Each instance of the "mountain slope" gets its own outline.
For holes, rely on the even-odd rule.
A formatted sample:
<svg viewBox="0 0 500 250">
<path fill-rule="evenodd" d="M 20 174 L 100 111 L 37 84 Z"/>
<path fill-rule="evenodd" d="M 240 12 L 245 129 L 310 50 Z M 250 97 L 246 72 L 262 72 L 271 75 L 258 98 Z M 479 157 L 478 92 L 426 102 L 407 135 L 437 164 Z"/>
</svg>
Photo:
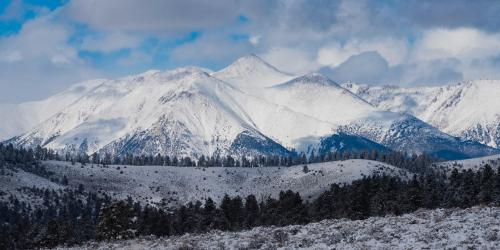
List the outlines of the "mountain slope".
<svg viewBox="0 0 500 250">
<path fill-rule="evenodd" d="M 311 73 L 293 79 L 287 82 L 268 88 L 264 93 L 265 99 L 277 104 L 285 106 L 295 111 L 335 124 L 345 124 L 357 119 L 359 119 L 377 111 L 377 109 L 329 79 L 322 75 L 317 73 Z"/>
<path fill-rule="evenodd" d="M 342 85 L 344 86 L 379 108 L 400 112 L 405 112 L 411 114 L 448 133 L 469 140 L 473 140 L 494 147 L 500 147 L 500 102 L 500 98 L 498 98 L 500 91 L 500 81 L 486 80 L 475 80 L 461 83 L 454 85 L 443 87 L 401 88 L 395 87 L 375 87 L 364 85 L 360 85 L 349 83 Z"/>
<path fill-rule="evenodd" d="M 19 104 L 8 104 L 0 105 L 0 120 L 2 121 L 0 124 L 0 141 L 7 139 L 28 131 L 38 124 L 47 119 L 65 107 L 76 101 L 90 91 L 104 82 L 106 80 L 100 79 L 79 83 L 64 91 L 41 101 L 27 102 Z"/>
</svg>

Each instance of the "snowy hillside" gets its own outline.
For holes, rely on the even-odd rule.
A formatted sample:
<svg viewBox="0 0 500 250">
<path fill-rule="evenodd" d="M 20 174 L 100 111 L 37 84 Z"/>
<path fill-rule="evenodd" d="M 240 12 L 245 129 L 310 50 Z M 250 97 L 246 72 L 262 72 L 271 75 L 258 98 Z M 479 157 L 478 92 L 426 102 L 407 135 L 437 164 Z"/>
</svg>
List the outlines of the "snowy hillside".
<svg viewBox="0 0 500 250">
<path fill-rule="evenodd" d="M 201 155 L 289 155 L 291 150 L 308 153 L 358 149 L 365 145 L 367 150 L 384 148 L 415 153 L 426 153 L 447 159 L 459 159 L 494 154 L 500 151 L 477 143 L 465 142 L 449 135 L 412 116 L 381 110 L 322 75 L 314 73 L 293 77 L 278 70 L 253 54 L 239 59 L 228 67 L 217 72 L 195 67 L 189 67 L 166 71 L 152 71 L 115 80 L 105 81 L 81 95 L 77 100 L 55 110 L 59 111 L 29 131 L 9 141 L 19 146 L 30 147 L 40 145 L 63 152 L 82 153 L 106 152 L 121 156 L 127 153 L 153 155 L 157 154 L 199 157 Z M 336 143 L 326 143 L 332 136 L 336 136 Z M 353 140 L 342 135 L 359 137 Z"/>
<path fill-rule="evenodd" d="M 28 204 L 33 207 L 38 207 L 43 206 L 43 196 L 36 194 L 30 189 L 34 187 L 36 188 L 64 192 L 66 187 L 57 182 L 53 179 L 46 178 L 20 169 L 13 170 L 11 169 L 6 169 L 3 175 L 0 175 L 0 202 L 8 201 L 10 197 L 14 197 Z"/>
<path fill-rule="evenodd" d="M 258 227 L 248 231 L 238 232 L 223 232 L 217 231 L 198 235 L 188 234 L 164 238 L 143 238 L 131 240 L 95 243 L 88 243 L 79 247 L 67 248 L 61 247 L 57 249 L 202 249 L 500 249 L 500 227 L 498 221 L 500 214 L 500 208 L 492 207 L 474 207 L 464 210 L 454 209 L 420 210 L 413 213 L 400 216 L 374 217 L 364 220 L 351 221 L 347 220 L 326 220 L 315 223 L 282 227 Z"/>
<path fill-rule="evenodd" d="M 380 108 L 397 112 L 405 112 L 413 115 L 419 118 L 449 134 L 461 137 L 465 139 L 478 141 L 493 147 L 500 147 L 500 100 L 499 96 L 500 92 L 500 81 L 490 80 L 475 80 L 444 87 L 423 87 L 419 88 L 377 87 L 347 83 L 342 85 L 374 105 Z"/>
<path fill-rule="evenodd" d="M 179 204 L 184 204 L 190 201 L 203 200 L 209 197 L 219 204 L 224 194 L 245 197 L 251 193 L 259 198 L 271 196 L 276 198 L 281 190 L 292 190 L 299 193 L 306 199 L 314 198 L 327 189 L 334 183 L 349 183 L 354 180 L 374 174 L 384 174 L 406 178 L 410 175 L 404 170 L 379 162 L 364 160 L 349 160 L 343 161 L 309 164 L 309 172 L 303 172 L 303 165 L 287 167 L 234 168 L 212 167 L 208 168 L 157 166 L 134 166 L 112 165 L 108 167 L 88 164 L 84 166 L 80 164 L 73 165 L 67 162 L 49 161 L 44 163 L 47 169 L 55 173 L 51 179 L 61 179 L 66 176 L 70 187 L 76 188 L 82 183 L 87 191 L 101 191 L 119 199 L 125 199 L 129 196 L 142 203 L 161 204 L 163 199 L 166 206 L 173 207 Z M 35 186 L 40 188 L 59 189 L 63 186 L 44 178 L 20 170 L 9 175 L 1 175 L 2 191 L 29 199 L 29 194 L 24 193 L 18 188 Z"/>
<path fill-rule="evenodd" d="M 459 170 L 466 170 L 470 169 L 476 171 L 483 167 L 487 164 L 495 171 L 500 168 L 500 155 L 494 155 L 490 156 L 483 157 L 463 160 L 448 161 L 436 163 L 433 164 L 433 167 L 437 168 L 442 170 L 449 171 L 455 168 Z"/>
</svg>

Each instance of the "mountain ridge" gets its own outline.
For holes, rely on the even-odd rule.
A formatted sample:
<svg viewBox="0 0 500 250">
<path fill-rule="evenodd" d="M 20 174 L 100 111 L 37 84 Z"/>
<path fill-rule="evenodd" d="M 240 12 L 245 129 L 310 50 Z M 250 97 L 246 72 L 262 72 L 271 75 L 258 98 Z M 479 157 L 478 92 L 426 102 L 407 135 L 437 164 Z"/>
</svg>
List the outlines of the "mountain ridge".
<svg viewBox="0 0 500 250">
<path fill-rule="evenodd" d="M 441 151 L 456 158 L 481 156 L 499 152 L 486 146 L 467 143 L 447 134 L 416 118 L 380 109 L 355 93 L 318 73 L 311 73 L 296 77 L 283 73 L 253 54 L 237 60 L 229 66 L 217 72 L 195 67 L 186 67 L 165 71 L 150 71 L 140 74 L 103 82 L 29 131 L 8 141 L 22 147 L 33 147 L 40 145 L 64 152 L 81 153 L 105 152 L 120 155 L 128 153 L 139 154 L 162 154 L 192 156 L 209 155 L 249 155 L 272 154 L 288 155 L 295 150 L 306 153 L 340 150 L 339 145 L 345 145 L 345 149 L 358 149 L 364 145 L 367 150 L 388 148 L 392 150 L 436 154 Z M 324 144 L 329 138 L 337 138 L 334 142 Z"/>
</svg>

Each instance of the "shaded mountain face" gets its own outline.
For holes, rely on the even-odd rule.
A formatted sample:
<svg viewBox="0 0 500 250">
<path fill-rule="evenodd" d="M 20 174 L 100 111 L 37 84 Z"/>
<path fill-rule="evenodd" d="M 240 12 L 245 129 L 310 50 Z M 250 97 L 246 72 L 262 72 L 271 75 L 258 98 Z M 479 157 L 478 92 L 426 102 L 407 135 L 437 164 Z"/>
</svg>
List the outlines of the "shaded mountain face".
<svg viewBox="0 0 500 250">
<path fill-rule="evenodd" d="M 320 74 L 312 73 L 297 77 L 283 73 L 254 55 L 249 55 L 238 60 L 221 71 L 213 72 L 200 68 L 190 67 L 166 71 L 152 71 L 115 80 L 102 81 L 71 102 L 63 105 L 56 105 L 54 114 L 27 132 L 8 140 L 18 146 L 29 147 L 40 145 L 63 152 L 78 153 L 108 152 L 115 155 L 134 154 L 160 154 L 197 157 L 201 155 L 289 155 L 293 152 L 303 153 L 336 151 L 379 150 L 399 150 L 414 153 L 427 153 L 445 156 L 449 158 L 462 158 L 497 153 L 495 149 L 479 144 L 473 144 L 449 135 L 412 116 L 383 110 L 368 102 L 356 94 Z"/>
<path fill-rule="evenodd" d="M 390 153 L 392 150 L 382 145 L 370 140 L 363 137 L 353 135 L 341 132 L 327 137 L 322 138 L 320 142 L 320 146 L 318 152 L 321 155 L 325 154 L 329 152 L 337 152 L 341 153 L 346 152 L 360 152 L 364 151 L 371 152 L 375 150 L 380 153 Z"/>
</svg>

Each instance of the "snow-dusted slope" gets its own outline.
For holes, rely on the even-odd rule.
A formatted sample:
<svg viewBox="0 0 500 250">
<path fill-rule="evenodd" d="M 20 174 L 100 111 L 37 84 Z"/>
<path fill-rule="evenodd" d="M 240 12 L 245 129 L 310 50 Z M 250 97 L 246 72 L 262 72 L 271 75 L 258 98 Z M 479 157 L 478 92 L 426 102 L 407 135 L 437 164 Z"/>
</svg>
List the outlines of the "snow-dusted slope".
<svg viewBox="0 0 500 250">
<path fill-rule="evenodd" d="M 349 89 L 379 108 L 400 112 L 405 112 L 413 115 L 448 133 L 465 139 L 478 141 L 493 147 L 500 147 L 500 81 L 490 80 L 475 80 L 461 83 L 454 85 L 443 87 L 401 88 L 395 87 L 377 87 L 347 83 L 342 85 Z"/>
<path fill-rule="evenodd" d="M 348 124 L 353 121 L 358 120 L 377 112 L 377 109 L 329 79 L 322 75 L 317 73 L 311 73 L 293 79 L 287 82 L 268 88 L 264 93 L 265 98 L 272 102 L 288 107 L 293 110 L 331 123 L 337 125 L 343 125 Z"/>
<path fill-rule="evenodd" d="M 380 162 L 365 160 L 349 160 L 333 162 L 308 164 L 309 172 L 305 173 L 302 165 L 287 167 L 233 168 L 215 167 L 206 168 L 190 167 L 150 166 L 135 166 L 113 165 L 106 167 L 91 164 L 81 167 L 80 164 L 72 165 L 68 162 L 49 161 L 44 163 L 45 167 L 55 173 L 51 178 L 61 179 L 66 175 L 70 187 L 76 188 L 82 183 L 86 190 L 93 191 L 101 190 L 115 198 L 124 199 L 130 196 L 138 201 L 159 204 L 164 198 L 166 206 L 174 206 L 192 201 L 205 199 L 210 197 L 219 203 L 225 194 L 245 196 L 253 194 L 260 198 L 270 196 L 277 197 L 280 191 L 290 189 L 300 193 L 304 199 L 313 198 L 329 188 L 332 183 L 347 183 L 374 174 L 384 174 L 406 178 L 411 175 L 406 171 Z M 1 191 L 17 193 L 17 189 L 23 185 L 27 187 L 38 186 L 50 188 L 50 182 L 33 179 L 33 183 L 27 182 L 25 172 L 21 171 L 11 176 L 6 175 L 1 183 L 6 185 Z M 60 186 L 54 184 L 54 188 L 60 188 Z M 11 186 L 15 188 L 7 188 Z"/>
<path fill-rule="evenodd" d="M 0 124 L 0 141 L 10 138 L 28 131 L 38 124 L 47 119 L 65 107 L 74 102 L 96 87 L 103 83 L 106 80 L 98 79 L 73 85 L 73 86 L 66 90 L 44 100 L 31 102 L 27 102 L 19 104 L 8 104 L 0 105 L 0 120 L 2 121 Z"/>
<path fill-rule="evenodd" d="M 201 234 L 190 234 L 161 238 L 150 237 L 137 239 L 97 243 L 93 242 L 80 246 L 68 248 L 62 247 L 56 249 L 165 249 L 169 250 L 178 249 L 314 249 L 318 250 L 337 249 L 467 249 L 500 249 L 500 243 L 498 218 L 500 214 L 500 207 L 474 207 L 466 209 L 450 209 L 420 210 L 413 213 L 399 216 L 374 217 L 364 220 L 351 221 L 346 219 L 336 220 L 326 220 L 305 225 L 295 225 L 283 227 L 258 227 L 251 230 L 239 232 L 225 232 L 217 231 Z"/>
</svg>

